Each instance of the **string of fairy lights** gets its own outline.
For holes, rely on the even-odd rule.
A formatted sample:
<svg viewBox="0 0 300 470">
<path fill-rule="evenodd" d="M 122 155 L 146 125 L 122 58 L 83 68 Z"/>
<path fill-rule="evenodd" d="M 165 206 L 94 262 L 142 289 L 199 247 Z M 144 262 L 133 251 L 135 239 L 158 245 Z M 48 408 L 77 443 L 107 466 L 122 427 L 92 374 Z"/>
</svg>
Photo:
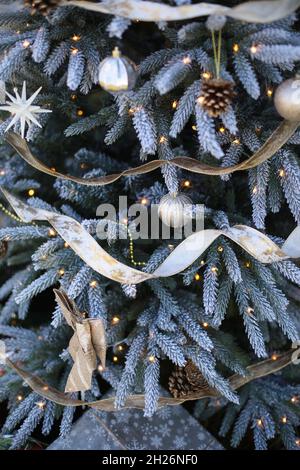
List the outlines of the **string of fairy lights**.
<svg viewBox="0 0 300 470">
<path fill-rule="evenodd" d="M 129 255 L 131 263 L 135 266 L 144 266 L 146 262 L 136 261 L 134 257 L 134 245 L 132 235 L 128 226 L 127 220 L 125 224 L 129 239 Z M 218 74 L 220 70 L 220 56 L 221 52 L 220 43 L 220 35 L 219 33 L 218 42 L 218 46 L 213 38 L 214 51 L 216 70 Z M 0 210 L 7 216 L 16 222 L 25 223 L 21 219 L 10 211 L 0 202 Z M 253 44 L 249 49 L 253 57 L 264 46 L 257 44 Z M 121 318 L 117 315 L 113 315 L 111 319 L 111 327 L 119 325 Z M 132 116 L 143 108 L 141 106 L 129 107 L 128 114 Z M 203 71 L 201 76 L 205 81 L 213 77 L 211 71 Z M 191 180 L 185 180 L 181 182 L 181 188 L 188 189 L 191 187 Z M 34 403 L 39 409 L 44 410 L 47 401 L 42 400 Z M 256 419 L 257 428 L 264 428 L 264 416 Z M 167 136 L 162 135 L 157 138 L 160 145 L 166 144 L 168 140 Z M 31 42 L 28 38 L 22 41 L 22 48 L 27 49 L 31 46 Z M 269 85 L 266 89 L 266 97 L 272 98 L 274 91 Z M 233 54 L 237 54 L 240 51 L 240 47 L 238 43 L 234 43 L 232 47 Z M 182 59 L 183 65 L 190 65 L 192 61 L 191 57 L 186 56 Z M 290 402 L 294 405 L 299 404 L 300 396 L 292 396 Z M 79 47 L 71 46 L 71 55 L 77 55 L 80 51 Z M 75 111 L 78 117 L 84 117 L 85 111 L 80 107 Z M 74 43 L 80 42 L 81 36 L 78 34 L 74 34 L 71 38 Z M 278 176 L 283 179 L 286 175 L 286 170 L 282 168 L 278 170 Z M 27 192 L 28 197 L 34 197 L 36 193 L 35 188 L 30 188 Z M 177 109 L 179 101 L 174 99 L 171 103 L 171 107 L 174 111 Z M 194 276 L 194 280 L 198 282 L 203 280 L 203 276 L 197 272 Z M 58 233 L 51 227 L 48 232 L 50 237 L 56 237 Z M 98 284 L 97 280 L 92 279 L 88 285 L 92 288 L 96 288 Z M 154 363 L 158 359 L 153 355 L 148 355 L 147 359 L 150 363 Z M 284 414 L 281 418 L 281 423 L 284 425 L 289 422 L 288 417 Z M 121 354 L 124 350 L 124 345 L 118 344 L 115 349 Z M 223 124 L 217 129 L 222 135 L 227 131 Z M 236 145 L 240 145 L 240 140 L 235 135 L 231 142 Z M 249 315 L 254 315 L 254 309 L 249 306 L 245 312 Z M 219 269 L 215 266 L 211 266 L 211 272 L 217 276 Z M 22 402 L 24 397 L 20 392 L 16 397 L 16 402 Z M 72 93 L 69 98 L 75 102 L 78 98 L 77 93 Z M 118 355 L 114 354 L 111 360 L 116 364 L 119 360 Z M 244 263 L 245 268 L 251 268 L 251 262 L 247 259 Z M 278 360 L 278 354 L 272 352 L 271 359 L 274 361 Z M 148 205 L 148 199 L 144 197 L 139 201 L 144 205 Z M 61 267 L 57 272 L 61 276 L 65 275 L 65 270 Z M 259 188 L 255 185 L 252 189 L 253 194 L 259 193 Z M 206 265 L 206 261 L 200 260 L 199 269 Z M 220 245 L 216 248 L 219 253 L 223 252 L 224 248 Z M 5 369 L 0 368 L 0 378 L 6 373 Z M 98 369 L 99 373 L 103 372 L 103 366 L 99 364 Z M 295 444 L 300 447 L 300 438 L 296 438 Z M 201 324 L 205 328 L 209 327 L 208 321 Z M 197 131 L 197 126 L 193 124 L 191 127 L 193 131 Z M 5 176 L 5 170 L 0 170 L 0 176 Z M 174 248 L 174 245 L 168 244 L 170 251 Z M 262 129 L 260 128 L 255 130 L 259 135 Z M 65 242 L 64 247 L 69 249 L 69 244 Z M 15 32 L 20 35 L 20 30 Z M 31 222 L 34 226 L 36 223 Z M 46 385 L 44 388 L 49 389 Z M 25 26 L 30 26 L 30 23 Z M 43 259 L 46 259 L 45 254 Z"/>
</svg>

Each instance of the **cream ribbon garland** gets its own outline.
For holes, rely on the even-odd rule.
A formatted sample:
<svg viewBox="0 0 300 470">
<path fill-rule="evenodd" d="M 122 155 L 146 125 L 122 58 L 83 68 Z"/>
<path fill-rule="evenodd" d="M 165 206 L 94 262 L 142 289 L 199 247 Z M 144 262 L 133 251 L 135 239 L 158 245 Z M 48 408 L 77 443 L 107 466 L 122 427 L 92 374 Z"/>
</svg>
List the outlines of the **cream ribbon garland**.
<svg viewBox="0 0 300 470">
<path fill-rule="evenodd" d="M 204 2 L 192 5 L 172 6 L 161 3 L 148 1 L 128 0 L 108 0 L 101 2 L 94 2 L 83 0 L 65 0 L 60 3 L 65 6 L 70 5 L 96 12 L 119 16 L 130 19 L 149 22 L 172 21 L 182 21 L 202 16 L 213 15 L 222 15 L 246 22 L 261 23 L 269 23 L 283 18 L 293 13 L 300 5 L 300 0 L 275 0 L 253 1 L 242 3 L 232 8 L 218 4 L 204 3 Z"/>
<path fill-rule="evenodd" d="M 294 122 L 283 120 L 258 151 L 253 154 L 250 158 L 238 164 L 228 167 L 223 167 L 211 166 L 189 157 L 177 157 L 169 161 L 161 160 L 153 160 L 137 167 L 125 170 L 120 173 L 112 174 L 101 177 L 88 179 L 80 177 L 72 176 L 57 172 L 46 165 L 36 158 L 31 152 L 25 140 L 18 134 L 12 132 L 6 135 L 6 140 L 27 163 L 38 170 L 49 175 L 71 181 L 80 184 L 91 186 L 101 186 L 113 183 L 123 176 L 129 176 L 142 175 L 148 173 L 168 164 L 174 165 L 180 168 L 194 173 L 215 176 L 229 174 L 238 171 L 247 170 L 255 167 L 269 159 L 288 141 L 300 125 L 299 121 Z"/>
<path fill-rule="evenodd" d="M 143 272 L 128 266 L 114 258 L 102 248 L 92 236 L 83 228 L 81 224 L 71 217 L 42 209 L 31 207 L 2 188 L 1 190 L 17 214 L 24 222 L 41 221 L 48 221 L 60 236 L 87 265 L 95 271 L 105 277 L 122 284 L 137 284 L 152 279 L 171 276 L 182 272 L 198 259 L 215 240 L 221 236 L 225 236 L 237 244 L 253 257 L 263 263 L 267 264 L 300 257 L 300 225 L 295 228 L 281 248 L 265 235 L 253 228 L 243 225 L 236 225 L 226 230 L 207 229 L 192 234 L 182 241 L 152 274 Z"/>
</svg>

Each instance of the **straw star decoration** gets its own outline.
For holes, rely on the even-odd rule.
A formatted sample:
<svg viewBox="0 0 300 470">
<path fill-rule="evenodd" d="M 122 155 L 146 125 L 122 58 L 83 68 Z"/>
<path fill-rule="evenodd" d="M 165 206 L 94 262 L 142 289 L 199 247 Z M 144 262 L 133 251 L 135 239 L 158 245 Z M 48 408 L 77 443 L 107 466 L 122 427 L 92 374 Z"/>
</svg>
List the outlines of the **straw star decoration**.
<svg viewBox="0 0 300 470">
<path fill-rule="evenodd" d="M 43 87 L 41 87 L 33 93 L 33 95 L 28 98 L 26 96 L 26 83 L 24 80 L 23 84 L 21 96 L 19 94 L 17 88 L 14 88 L 15 97 L 6 92 L 6 94 L 10 99 L 12 101 L 6 101 L 5 105 L 0 106 L 0 110 L 4 110 L 10 112 L 13 116 L 13 118 L 5 130 L 6 132 L 12 127 L 19 122 L 20 126 L 20 131 L 22 138 L 24 138 L 26 125 L 26 123 L 29 129 L 32 124 L 34 124 L 41 128 L 41 125 L 35 116 L 40 113 L 49 113 L 53 111 L 41 108 L 40 106 L 32 104 L 35 99 Z"/>
</svg>

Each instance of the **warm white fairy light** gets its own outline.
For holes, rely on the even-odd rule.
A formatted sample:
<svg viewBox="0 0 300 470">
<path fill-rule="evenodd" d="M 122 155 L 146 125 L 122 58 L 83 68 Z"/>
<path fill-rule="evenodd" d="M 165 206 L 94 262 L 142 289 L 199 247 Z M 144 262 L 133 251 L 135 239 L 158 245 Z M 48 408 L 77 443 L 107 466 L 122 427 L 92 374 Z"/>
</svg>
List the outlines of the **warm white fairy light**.
<svg viewBox="0 0 300 470">
<path fill-rule="evenodd" d="M 114 316 L 112 319 L 112 324 L 115 325 L 119 323 L 120 319 L 118 316 Z"/>
<path fill-rule="evenodd" d="M 43 409 L 45 407 L 45 403 L 44 401 L 40 401 L 35 403 L 36 405 L 39 409 Z"/>
<path fill-rule="evenodd" d="M 275 353 L 274 352 L 271 356 L 271 358 L 274 362 L 275 361 L 278 359 L 278 355 Z"/>
<path fill-rule="evenodd" d="M 150 355 L 149 357 L 148 355 L 148 360 L 150 363 L 154 363 L 156 360 L 155 356 L 154 355 Z"/>
<path fill-rule="evenodd" d="M 238 51 L 239 53 L 239 46 L 236 42 L 233 46 L 233 52 L 237 53 Z"/>
<path fill-rule="evenodd" d="M 26 39 L 22 42 L 23 49 L 24 47 L 25 49 L 29 47 L 30 45 L 30 41 Z"/>
<path fill-rule="evenodd" d="M 95 288 L 97 285 L 97 281 L 96 280 L 92 280 L 90 283 L 90 287 Z"/>
<path fill-rule="evenodd" d="M 195 281 L 200 281 L 201 279 L 201 275 L 198 273 L 196 273 L 194 277 Z"/>
<path fill-rule="evenodd" d="M 192 62 L 191 58 L 188 56 L 184 57 L 182 60 L 183 64 L 188 65 Z"/>
<path fill-rule="evenodd" d="M 174 100 L 172 103 L 172 108 L 175 109 L 177 108 L 177 104 L 178 104 L 177 100 Z"/>
<path fill-rule="evenodd" d="M 166 143 L 168 139 L 164 136 L 160 136 L 159 141 L 160 144 L 162 144 Z"/>
<path fill-rule="evenodd" d="M 42 88 L 41 87 L 33 93 L 34 94 L 27 99 L 26 88 L 26 83 L 24 80 L 23 84 L 21 96 L 19 94 L 17 88 L 14 88 L 15 97 L 7 92 L 5 93 L 11 101 L 6 101 L 6 104 L 0 106 L 0 110 L 7 111 L 11 113 L 13 117 L 8 126 L 6 127 L 5 132 L 6 132 L 12 127 L 19 122 L 20 124 L 20 132 L 23 139 L 25 136 L 25 132 L 26 124 L 29 128 L 33 124 L 34 124 L 41 128 L 42 127 L 38 120 L 36 119 L 36 115 L 42 113 L 48 113 L 53 112 L 48 109 L 44 109 L 37 105 L 32 104 L 35 99 L 40 92 Z"/>
<path fill-rule="evenodd" d="M 17 397 L 17 401 L 21 402 L 23 400 L 23 396 L 20 394 L 18 395 L 17 395 L 16 399 Z"/>
<path fill-rule="evenodd" d="M 35 190 L 33 189 L 29 189 L 28 192 L 28 196 L 33 197 L 35 194 Z"/>
<path fill-rule="evenodd" d="M 208 328 L 209 324 L 207 322 L 203 322 L 202 326 L 205 328 Z"/>
</svg>

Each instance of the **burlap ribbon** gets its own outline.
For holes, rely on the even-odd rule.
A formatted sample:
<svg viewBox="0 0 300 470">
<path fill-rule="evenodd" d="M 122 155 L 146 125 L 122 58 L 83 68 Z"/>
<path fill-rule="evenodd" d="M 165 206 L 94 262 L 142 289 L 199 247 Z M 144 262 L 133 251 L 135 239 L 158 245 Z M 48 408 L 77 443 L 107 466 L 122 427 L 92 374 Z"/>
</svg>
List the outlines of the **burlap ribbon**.
<svg viewBox="0 0 300 470">
<path fill-rule="evenodd" d="M 83 0 L 65 0 L 61 3 L 66 6 L 69 5 L 77 6 L 92 11 L 124 17 L 133 20 L 137 20 L 150 22 L 169 21 L 177 21 L 186 20 L 197 17 L 211 15 L 223 15 L 240 20 L 248 22 L 261 23 L 267 23 L 278 20 L 287 16 L 294 12 L 300 5 L 300 0 L 275 0 L 253 1 L 245 2 L 231 8 L 220 4 L 205 3 L 201 3 L 189 5 L 173 6 L 161 3 L 149 1 L 129 0 L 108 0 L 100 2 L 94 2 Z"/>
<path fill-rule="evenodd" d="M 56 301 L 60 308 L 68 325 L 73 329 L 74 333 L 70 341 L 68 350 L 71 355 L 74 362 L 73 366 L 69 375 L 65 389 L 65 392 L 87 391 L 91 389 L 92 372 L 97 368 L 97 356 L 100 360 L 103 367 L 105 369 L 106 349 L 106 341 L 104 324 L 102 319 L 98 319 L 84 318 L 84 316 L 78 309 L 74 301 L 70 299 L 63 290 L 54 289 Z"/>
<path fill-rule="evenodd" d="M 189 157 L 176 157 L 170 161 L 160 160 L 153 160 L 137 167 L 125 170 L 119 173 L 107 175 L 102 177 L 88 179 L 64 174 L 56 171 L 47 166 L 32 154 L 25 140 L 15 133 L 10 133 L 6 136 L 6 140 L 28 164 L 40 171 L 49 175 L 71 181 L 80 184 L 91 186 L 101 186 L 113 183 L 123 176 L 133 176 L 146 174 L 157 169 L 162 166 L 172 164 L 179 168 L 195 173 L 216 176 L 229 174 L 238 171 L 247 170 L 255 167 L 269 159 L 289 140 L 299 126 L 300 122 L 292 122 L 284 120 L 276 129 L 258 151 L 253 154 L 250 158 L 238 164 L 228 167 L 223 167 L 211 166 Z"/>
<path fill-rule="evenodd" d="M 218 237 L 225 236 L 231 240 L 256 259 L 263 263 L 272 263 L 282 261 L 287 259 L 300 257 L 300 226 L 295 228 L 281 248 L 268 237 L 255 229 L 244 225 L 237 225 L 224 230 L 208 229 L 196 232 L 184 239 L 157 268 L 153 273 L 147 273 L 133 268 L 119 261 L 102 248 L 93 237 L 81 224 L 71 217 L 46 210 L 29 206 L 2 188 L 3 193 L 19 217 L 26 222 L 37 221 L 48 221 L 61 237 L 88 266 L 105 277 L 122 284 L 137 284 L 147 280 L 175 275 L 183 271 L 199 258 Z"/>
<path fill-rule="evenodd" d="M 18 365 L 6 357 L 5 363 L 13 369 L 29 386 L 34 391 L 43 397 L 58 404 L 66 406 L 88 406 L 99 410 L 108 411 L 116 411 L 114 397 L 103 399 L 97 401 L 89 402 L 70 398 L 56 388 L 50 386 L 38 377 L 28 372 Z M 294 359 L 299 357 L 299 352 L 292 349 L 278 356 L 276 360 L 272 358 L 256 363 L 246 368 L 247 372 L 245 376 L 235 374 L 228 378 L 232 390 L 236 390 L 248 383 L 256 379 L 275 373 L 291 364 L 295 363 Z M 218 392 L 212 388 L 205 387 L 197 392 L 187 396 L 185 398 L 159 397 L 158 404 L 159 408 L 169 405 L 179 405 L 190 400 L 196 400 L 219 396 Z M 134 408 L 143 409 L 145 402 L 145 395 L 141 394 L 137 394 L 128 396 L 124 408 Z"/>
</svg>

